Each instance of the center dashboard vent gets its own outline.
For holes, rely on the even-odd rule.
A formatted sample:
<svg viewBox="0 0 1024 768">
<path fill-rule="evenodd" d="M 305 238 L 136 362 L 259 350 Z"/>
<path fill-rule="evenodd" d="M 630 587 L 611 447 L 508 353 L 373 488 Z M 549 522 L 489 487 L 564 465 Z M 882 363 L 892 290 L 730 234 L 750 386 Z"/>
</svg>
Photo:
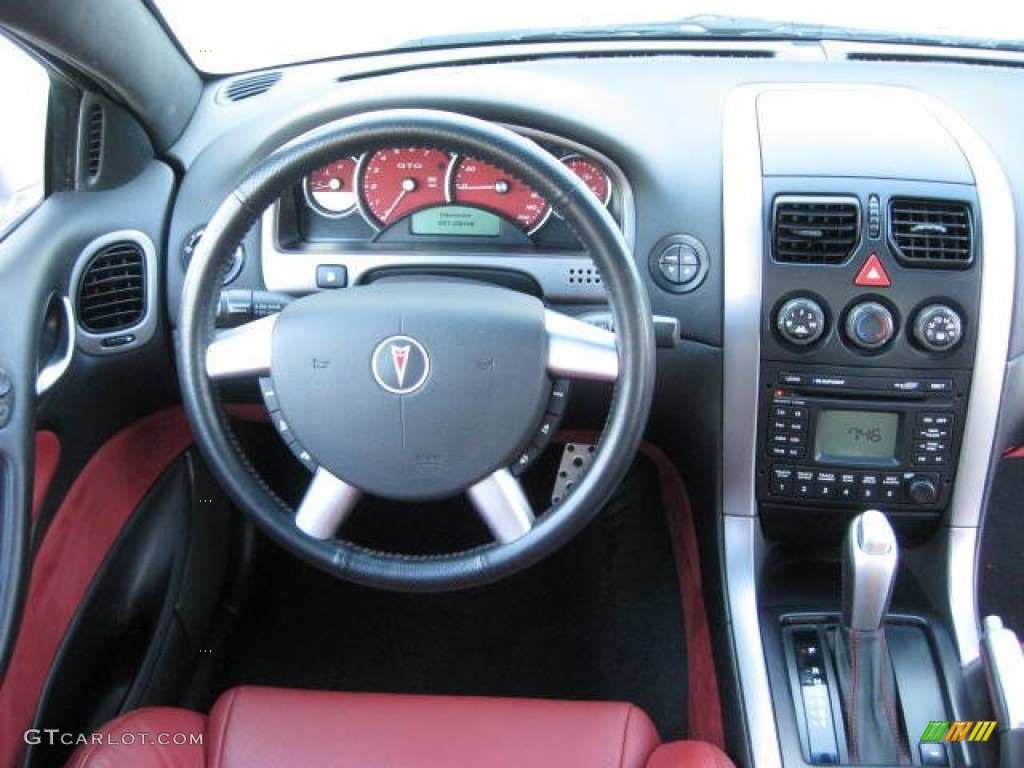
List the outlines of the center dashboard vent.
<svg viewBox="0 0 1024 768">
<path fill-rule="evenodd" d="M 91 259 L 82 274 L 77 300 L 78 315 L 83 328 L 97 335 L 124 330 L 139 324 L 146 312 L 146 268 L 144 252 L 138 243 L 130 241 L 119 241 L 103 247 Z"/>
<path fill-rule="evenodd" d="M 774 200 L 772 226 L 772 257 L 777 262 L 784 263 L 826 265 L 840 264 L 847 260 L 858 244 L 860 229 L 860 208 L 858 200 L 852 197 L 796 196 L 779 196 Z"/>
<path fill-rule="evenodd" d="M 890 202 L 890 236 L 897 259 L 907 267 L 966 268 L 973 262 L 973 231 L 970 205 L 965 202 L 933 199 L 911 198 L 893 198 Z"/>
<path fill-rule="evenodd" d="M 282 74 L 279 70 L 236 79 L 221 90 L 221 99 L 236 102 L 251 98 L 267 92 L 281 79 Z"/>
</svg>

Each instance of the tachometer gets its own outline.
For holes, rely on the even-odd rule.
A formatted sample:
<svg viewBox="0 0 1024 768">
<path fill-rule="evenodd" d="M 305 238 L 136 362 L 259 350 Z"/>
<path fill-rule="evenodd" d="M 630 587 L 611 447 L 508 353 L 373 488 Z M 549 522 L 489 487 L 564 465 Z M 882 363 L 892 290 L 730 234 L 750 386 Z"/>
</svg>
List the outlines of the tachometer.
<svg viewBox="0 0 1024 768">
<path fill-rule="evenodd" d="M 594 162 L 578 154 L 562 157 L 562 162 L 580 178 L 599 200 L 606 206 L 611 198 L 612 183 L 608 174 Z"/>
<path fill-rule="evenodd" d="M 355 182 L 357 161 L 355 158 L 347 157 L 338 160 L 315 171 L 305 178 L 303 186 L 307 201 L 317 211 L 328 216 L 341 216 L 349 214 L 355 209 L 357 202 L 356 186 Z"/>
<path fill-rule="evenodd" d="M 458 162 L 452 181 L 452 196 L 456 203 L 482 207 L 512 220 L 529 233 L 543 224 L 550 212 L 550 205 L 529 186 L 497 167 L 471 157 L 463 157 Z"/>
<path fill-rule="evenodd" d="M 422 208 L 447 202 L 446 180 L 451 158 L 447 152 L 433 149 L 403 147 L 380 150 L 364 158 L 359 174 L 361 195 L 360 203 L 368 219 L 378 226 L 386 226 L 407 214 Z"/>
</svg>

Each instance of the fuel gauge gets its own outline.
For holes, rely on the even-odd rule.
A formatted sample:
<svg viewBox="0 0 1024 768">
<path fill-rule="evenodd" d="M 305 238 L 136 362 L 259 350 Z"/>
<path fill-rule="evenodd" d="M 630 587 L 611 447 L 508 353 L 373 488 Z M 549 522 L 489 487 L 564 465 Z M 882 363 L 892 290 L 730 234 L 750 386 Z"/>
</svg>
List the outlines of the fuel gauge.
<svg viewBox="0 0 1024 768">
<path fill-rule="evenodd" d="M 357 195 L 355 182 L 357 158 L 346 157 L 331 163 L 315 171 L 305 178 L 303 186 L 307 202 L 321 214 L 331 217 L 345 216 L 355 210 L 357 203 Z"/>
</svg>

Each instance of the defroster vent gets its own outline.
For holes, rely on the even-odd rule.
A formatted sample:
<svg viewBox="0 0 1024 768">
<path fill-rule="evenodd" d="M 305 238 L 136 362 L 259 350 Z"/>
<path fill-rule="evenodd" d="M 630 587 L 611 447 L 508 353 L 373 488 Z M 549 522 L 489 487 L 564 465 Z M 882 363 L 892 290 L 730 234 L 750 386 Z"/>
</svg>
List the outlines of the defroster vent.
<svg viewBox="0 0 1024 768">
<path fill-rule="evenodd" d="M 778 196 L 774 202 L 772 226 L 772 256 L 775 261 L 785 263 L 810 264 L 840 264 L 850 256 L 858 243 L 860 232 L 860 207 L 857 199 L 852 197 L 826 196 Z"/>
<path fill-rule="evenodd" d="M 893 198 L 890 202 L 890 234 L 896 257 L 908 267 L 961 268 L 969 266 L 973 260 L 973 235 L 971 209 L 967 202 L 916 198 Z"/>
<path fill-rule="evenodd" d="M 130 241 L 118 241 L 105 246 L 92 257 L 82 273 L 77 298 L 77 310 L 80 323 L 87 331 L 97 334 L 104 334 L 134 327 L 142 321 L 146 312 L 146 263 L 143 249 L 138 243 Z"/>
<path fill-rule="evenodd" d="M 229 101 L 236 102 L 257 96 L 269 90 L 281 79 L 282 75 L 281 71 L 272 71 L 237 79 L 226 86 L 221 93 L 222 97 Z"/>
</svg>

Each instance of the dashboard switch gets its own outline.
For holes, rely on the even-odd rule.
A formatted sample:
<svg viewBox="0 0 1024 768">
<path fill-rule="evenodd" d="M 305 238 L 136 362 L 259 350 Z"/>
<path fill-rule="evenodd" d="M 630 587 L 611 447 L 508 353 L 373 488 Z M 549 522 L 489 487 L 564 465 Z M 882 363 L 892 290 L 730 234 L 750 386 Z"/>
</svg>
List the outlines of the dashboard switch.
<svg viewBox="0 0 1024 768">
<path fill-rule="evenodd" d="M 961 317 L 957 311 L 944 304 L 932 304 L 921 309 L 917 314 L 914 321 L 912 333 L 915 340 L 921 347 L 932 352 L 945 352 L 956 346 L 961 340 L 963 333 L 963 325 Z"/>
<path fill-rule="evenodd" d="M 327 289 L 344 288 L 347 284 L 347 270 L 345 266 L 341 265 L 318 265 L 316 269 L 316 283 L 318 288 Z"/>
<path fill-rule="evenodd" d="M 862 287 L 891 287 L 890 279 L 877 254 L 873 253 L 869 256 L 855 278 L 854 285 Z"/>
<path fill-rule="evenodd" d="M 818 340 L 825 331 L 825 314 L 820 304 L 813 299 L 806 297 L 798 297 L 789 300 L 779 309 L 776 319 L 776 326 L 779 333 L 789 343 L 800 346 L 806 346 Z"/>
<path fill-rule="evenodd" d="M 883 347 L 892 339 L 895 331 L 895 322 L 892 314 L 888 308 L 876 301 L 867 301 L 856 305 L 848 312 L 845 324 L 846 334 L 851 343 L 862 349 L 873 350 Z"/>
</svg>

